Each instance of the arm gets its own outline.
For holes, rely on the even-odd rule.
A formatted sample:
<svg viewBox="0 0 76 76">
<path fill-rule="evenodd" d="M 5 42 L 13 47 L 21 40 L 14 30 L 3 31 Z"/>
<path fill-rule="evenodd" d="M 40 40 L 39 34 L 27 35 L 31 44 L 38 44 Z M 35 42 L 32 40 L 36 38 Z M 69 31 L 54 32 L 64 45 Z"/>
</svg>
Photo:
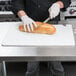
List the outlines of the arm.
<svg viewBox="0 0 76 76">
<path fill-rule="evenodd" d="M 25 32 L 27 27 L 29 32 L 34 30 L 33 26 L 37 27 L 37 26 L 34 20 L 30 18 L 30 17 L 26 15 L 25 9 L 24 5 L 25 6 L 24 2 L 25 4 L 25 0 L 12 0 L 12 10 L 15 15 L 19 17 L 20 17 L 21 21 L 22 20 L 25 30 Z"/>
<path fill-rule="evenodd" d="M 24 1 L 22 0 L 12 0 L 12 10 L 15 15 L 21 17 L 21 16 L 26 14 L 24 10 L 25 10 L 24 3 Z"/>
<path fill-rule="evenodd" d="M 59 6 L 62 8 L 66 8 L 70 5 L 71 1 L 69 0 L 62 0 L 55 2 L 61 5 Z"/>
<path fill-rule="evenodd" d="M 60 6 L 60 8 L 64 8 L 64 5 L 62 1 L 57 1 L 56 4 L 57 2 Z"/>
<path fill-rule="evenodd" d="M 70 0 L 61 0 L 57 1 L 54 3 L 52 5 L 49 9 L 49 14 L 51 19 L 52 19 L 59 15 L 60 11 L 60 10 L 64 10 L 64 8 L 67 8 L 70 4 Z"/>
<path fill-rule="evenodd" d="M 23 10 L 19 10 L 21 11 L 18 11 L 17 15 L 21 18 L 21 17 L 26 15 L 26 12 Z"/>
</svg>

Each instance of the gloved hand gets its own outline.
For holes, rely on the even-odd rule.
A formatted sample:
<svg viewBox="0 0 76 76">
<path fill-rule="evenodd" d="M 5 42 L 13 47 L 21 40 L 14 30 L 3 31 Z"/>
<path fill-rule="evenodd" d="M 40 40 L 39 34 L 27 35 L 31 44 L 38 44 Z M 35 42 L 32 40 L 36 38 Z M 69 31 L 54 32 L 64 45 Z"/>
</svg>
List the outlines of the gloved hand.
<svg viewBox="0 0 76 76">
<path fill-rule="evenodd" d="M 26 31 L 26 25 L 29 32 L 32 30 L 33 31 L 34 30 L 33 26 L 36 27 L 37 27 L 37 26 L 34 20 L 33 20 L 29 17 L 27 15 L 23 16 L 22 15 L 21 19 L 23 23 L 25 31 Z"/>
<path fill-rule="evenodd" d="M 49 14 L 51 18 L 52 19 L 59 15 L 60 11 L 60 5 L 58 3 L 54 3 L 49 9 L 48 12 L 49 10 Z"/>
</svg>

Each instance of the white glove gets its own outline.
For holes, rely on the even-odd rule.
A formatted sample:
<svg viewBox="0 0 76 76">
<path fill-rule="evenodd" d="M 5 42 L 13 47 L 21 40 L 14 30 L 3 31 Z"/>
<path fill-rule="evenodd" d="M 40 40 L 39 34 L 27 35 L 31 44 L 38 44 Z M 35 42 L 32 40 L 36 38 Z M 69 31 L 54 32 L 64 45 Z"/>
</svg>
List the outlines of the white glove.
<svg viewBox="0 0 76 76">
<path fill-rule="evenodd" d="M 49 9 L 49 11 L 48 9 L 51 19 L 52 19 L 59 15 L 60 11 L 60 5 L 58 3 L 54 3 Z"/>
<path fill-rule="evenodd" d="M 34 30 L 33 26 L 37 27 L 37 26 L 34 20 L 33 20 L 29 17 L 27 15 L 23 16 L 22 15 L 21 19 L 23 23 L 25 31 L 26 31 L 26 25 L 29 32 L 32 30 L 33 31 Z"/>
</svg>

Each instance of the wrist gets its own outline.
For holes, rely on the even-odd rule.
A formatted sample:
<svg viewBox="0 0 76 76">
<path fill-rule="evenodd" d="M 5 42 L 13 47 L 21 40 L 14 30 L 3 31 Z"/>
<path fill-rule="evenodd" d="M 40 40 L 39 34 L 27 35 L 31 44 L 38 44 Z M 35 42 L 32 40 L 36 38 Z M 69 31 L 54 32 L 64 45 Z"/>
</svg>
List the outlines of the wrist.
<svg viewBox="0 0 76 76">
<path fill-rule="evenodd" d="M 57 2 L 56 3 L 60 5 L 60 8 L 64 8 L 64 6 L 63 2 L 59 1 Z"/>
<path fill-rule="evenodd" d="M 21 17 L 27 15 L 26 12 L 25 12 L 22 10 L 21 9 L 18 13 L 18 15 L 21 19 Z"/>
</svg>

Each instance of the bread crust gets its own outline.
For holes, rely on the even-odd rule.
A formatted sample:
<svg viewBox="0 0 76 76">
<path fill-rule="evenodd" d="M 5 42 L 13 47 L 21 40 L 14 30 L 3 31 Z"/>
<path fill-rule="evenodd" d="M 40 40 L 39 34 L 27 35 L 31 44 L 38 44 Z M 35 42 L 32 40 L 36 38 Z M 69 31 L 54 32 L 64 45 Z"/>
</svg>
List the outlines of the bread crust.
<svg viewBox="0 0 76 76">
<path fill-rule="evenodd" d="M 37 22 L 36 21 L 37 27 L 36 29 L 33 25 L 34 29 L 32 32 L 32 29 L 30 33 L 34 33 L 47 34 L 53 34 L 57 31 L 56 30 L 55 26 L 52 25 L 47 23 Z M 19 26 L 19 30 L 23 32 L 29 32 L 26 26 L 26 31 L 24 30 L 24 26 L 22 24 Z"/>
</svg>

